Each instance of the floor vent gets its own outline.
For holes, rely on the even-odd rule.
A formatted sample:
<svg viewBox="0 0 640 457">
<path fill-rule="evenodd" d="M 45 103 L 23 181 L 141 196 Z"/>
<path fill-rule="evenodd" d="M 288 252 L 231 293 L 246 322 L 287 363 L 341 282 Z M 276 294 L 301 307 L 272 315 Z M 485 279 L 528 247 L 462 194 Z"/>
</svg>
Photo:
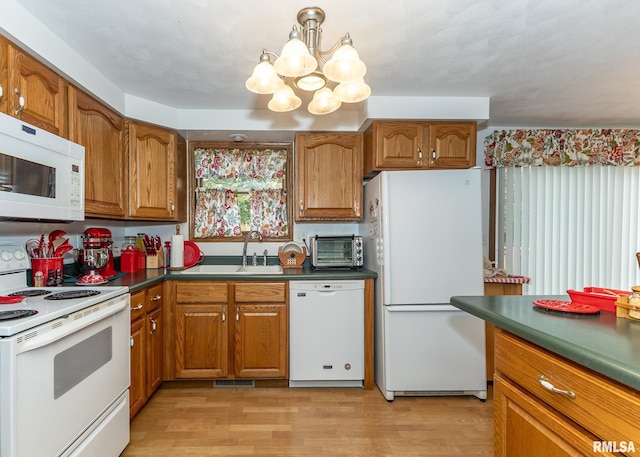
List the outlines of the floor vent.
<svg viewBox="0 0 640 457">
<path fill-rule="evenodd" d="M 255 388 L 255 380 L 215 380 L 213 387 L 216 388 Z"/>
</svg>

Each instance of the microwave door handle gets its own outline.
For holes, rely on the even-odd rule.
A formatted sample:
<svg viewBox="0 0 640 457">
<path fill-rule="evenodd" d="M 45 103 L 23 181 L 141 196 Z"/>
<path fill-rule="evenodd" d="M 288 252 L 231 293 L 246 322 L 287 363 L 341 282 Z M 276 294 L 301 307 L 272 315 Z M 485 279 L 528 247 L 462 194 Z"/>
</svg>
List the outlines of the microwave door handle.
<svg viewBox="0 0 640 457">
<path fill-rule="evenodd" d="M 72 334 L 97 322 L 126 309 L 129 305 L 127 300 L 124 300 L 119 303 L 98 311 L 88 316 L 77 320 L 68 325 L 64 325 L 56 329 L 37 336 L 20 345 L 16 354 L 24 353 L 32 350 L 41 348 L 60 340 Z"/>
</svg>

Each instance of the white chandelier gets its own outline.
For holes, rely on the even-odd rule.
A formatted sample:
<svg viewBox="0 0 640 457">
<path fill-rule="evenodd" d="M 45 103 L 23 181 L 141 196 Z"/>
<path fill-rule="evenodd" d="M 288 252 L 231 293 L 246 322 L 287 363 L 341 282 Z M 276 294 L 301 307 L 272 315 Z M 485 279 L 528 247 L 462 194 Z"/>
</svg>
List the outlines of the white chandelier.
<svg viewBox="0 0 640 457">
<path fill-rule="evenodd" d="M 320 46 L 322 31 L 320 27 L 325 18 L 325 12 L 318 7 L 307 7 L 298 12 L 297 19 L 301 29 L 294 26 L 289 35 L 289 41 L 284 45 L 280 56 L 271 51 L 263 50 L 259 62 L 246 82 L 247 89 L 258 94 L 274 94 L 267 107 L 272 111 L 283 112 L 295 110 L 301 105 L 302 101 L 294 92 L 292 86 L 307 91 L 315 91 L 312 101 L 308 104 L 308 112 L 317 115 L 327 114 L 337 110 L 343 103 L 355 103 L 365 100 L 371 93 L 371 89 L 364 81 L 366 66 L 360 59 L 348 33 L 338 40 L 332 48 L 327 51 L 321 51 Z M 337 83 L 333 90 L 328 87 L 329 82 Z M 327 61 L 324 57 L 332 52 L 333 56 Z M 272 66 L 271 55 L 276 59 Z"/>
</svg>

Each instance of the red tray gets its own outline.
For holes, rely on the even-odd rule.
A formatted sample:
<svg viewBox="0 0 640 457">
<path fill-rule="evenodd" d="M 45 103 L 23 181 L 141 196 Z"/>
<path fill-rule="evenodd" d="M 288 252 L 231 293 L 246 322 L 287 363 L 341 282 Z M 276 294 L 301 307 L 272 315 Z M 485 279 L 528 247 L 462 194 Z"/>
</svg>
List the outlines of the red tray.
<svg viewBox="0 0 640 457">
<path fill-rule="evenodd" d="M 594 287 L 585 287 L 583 291 L 573 290 L 574 289 L 567 290 L 567 292 L 573 302 L 595 306 L 601 310 L 616 313 L 616 303 L 618 296 L 631 295 L 630 291 L 617 290 Z"/>
<path fill-rule="evenodd" d="M 591 305 L 558 300 L 534 300 L 533 304 L 541 308 L 569 313 L 586 314 L 595 314 L 601 311 L 598 307 Z"/>
</svg>

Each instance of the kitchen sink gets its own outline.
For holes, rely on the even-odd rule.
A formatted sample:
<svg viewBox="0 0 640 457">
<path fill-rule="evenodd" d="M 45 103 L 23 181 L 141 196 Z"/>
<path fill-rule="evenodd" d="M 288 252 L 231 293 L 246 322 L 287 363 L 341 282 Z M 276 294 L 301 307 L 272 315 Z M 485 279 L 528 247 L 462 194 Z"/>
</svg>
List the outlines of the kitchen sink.
<svg viewBox="0 0 640 457">
<path fill-rule="evenodd" d="M 181 274 L 227 275 L 230 274 L 249 275 L 272 274 L 282 274 L 282 267 L 279 265 L 267 265 L 247 266 L 243 267 L 239 265 L 199 265 L 180 271 Z"/>
</svg>

